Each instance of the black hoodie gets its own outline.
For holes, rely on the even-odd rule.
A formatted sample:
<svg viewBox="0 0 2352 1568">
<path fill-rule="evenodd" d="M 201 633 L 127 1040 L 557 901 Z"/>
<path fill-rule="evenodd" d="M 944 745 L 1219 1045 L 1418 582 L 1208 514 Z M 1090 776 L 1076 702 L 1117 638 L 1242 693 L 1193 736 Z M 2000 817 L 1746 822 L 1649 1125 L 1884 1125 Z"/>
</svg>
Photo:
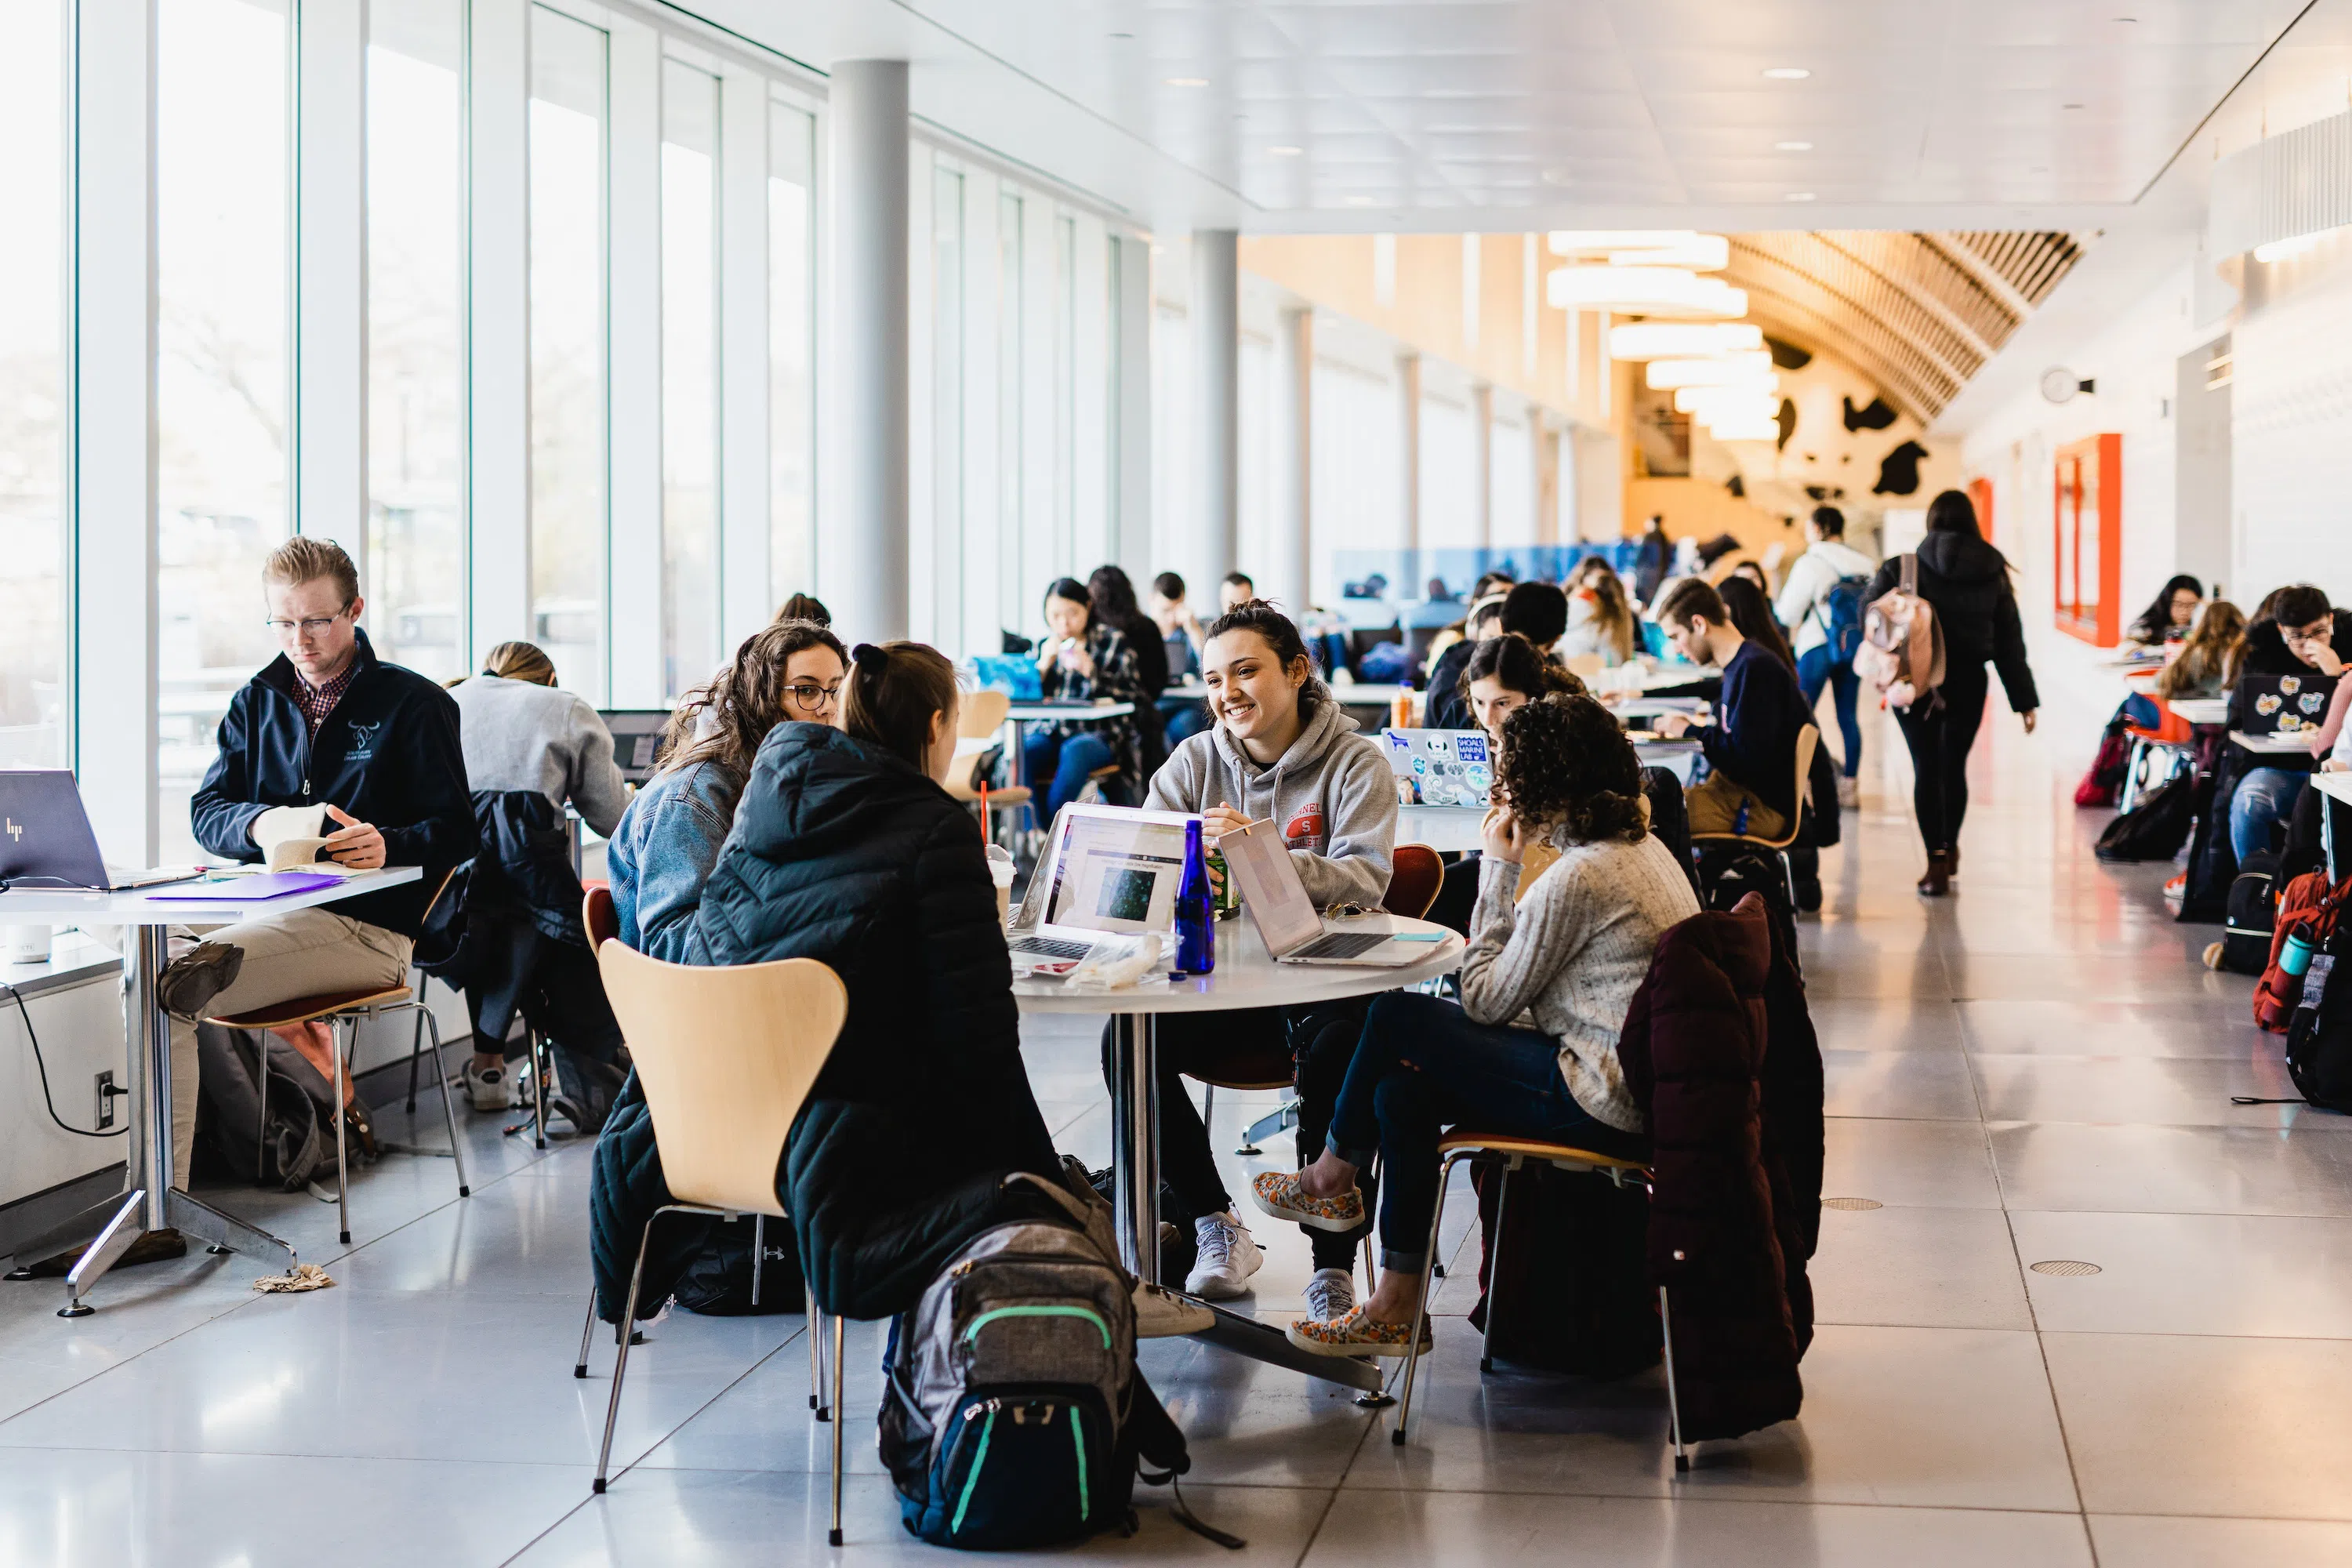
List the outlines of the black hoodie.
<svg viewBox="0 0 2352 1568">
<path fill-rule="evenodd" d="M 2326 679 L 2287 647 L 2274 617 L 2264 616 L 2250 623 L 2245 635 L 2246 647 L 2237 672 L 2240 682 L 2228 692 L 2227 724 L 2231 731 L 2243 729 L 2240 691 L 2246 676 L 2275 677 L 2300 674 Z M 2315 772 L 2319 758 L 2298 752 L 2280 753 L 2263 752 L 2251 764 L 2287 772 Z M 2330 645 L 2340 658 L 2352 651 L 2352 609 L 2338 607 L 2332 612 L 2334 626 Z"/>
<path fill-rule="evenodd" d="M 2019 608 L 2001 552 L 1979 538 L 1951 531 L 1930 532 L 1918 548 L 1917 592 L 1932 606 L 1945 643 L 1947 668 L 1993 661 L 2013 710 L 2023 714 L 2040 707 L 2037 689 L 2028 663 Z M 1867 594 L 1872 602 L 1900 584 L 1900 557 L 1890 557 L 1880 568 Z"/>
</svg>

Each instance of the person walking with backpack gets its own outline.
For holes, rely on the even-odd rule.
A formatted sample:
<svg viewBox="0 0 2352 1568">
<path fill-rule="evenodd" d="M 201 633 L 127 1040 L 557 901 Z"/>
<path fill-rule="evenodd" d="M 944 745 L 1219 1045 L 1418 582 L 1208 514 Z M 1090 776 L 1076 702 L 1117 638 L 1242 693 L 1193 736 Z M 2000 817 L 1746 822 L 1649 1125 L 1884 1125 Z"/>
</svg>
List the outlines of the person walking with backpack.
<svg viewBox="0 0 2352 1568">
<path fill-rule="evenodd" d="M 1841 807 L 1857 805 L 1861 738 L 1856 709 L 1860 685 L 1853 657 L 1861 640 L 1867 590 L 1877 563 L 1844 542 L 1845 520 L 1839 509 L 1823 504 L 1813 511 L 1804 527 L 1809 548 L 1791 566 L 1774 607 L 1777 619 L 1790 630 L 1800 685 L 1811 710 L 1817 706 L 1825 686 L 1831 690 L 1843 748 L 1836 788 Z"/>
<path fill-rule="evenodd" d="M 1929 863 L 1916 888 L 1925 897 L 1945 896 L 1958 868 L 1958 841 L 1968 806 L 1967 762 L 1981 723 L 1990 690 L 1987 661 L 1997 669 L 2009 701 L 2030 735 L 2037 723 L 2039 697 L 2027 658 L 2020 613 L 2005 556 L 1983 538 L 1968 495 L 1948 489 L 1936 497 L 1927 510 L 1926 537 L 1916 553 L 1916 595 L 1928 605 L 1944 646 L 1941 683 L 1917 691 L 1895 714 L 1915 764 L 1914 809 Z M 1904 560 L 1898 556 L 1881 564 L 1867 593 L 1870 605 L 1904 585 Z"/>
</svg>

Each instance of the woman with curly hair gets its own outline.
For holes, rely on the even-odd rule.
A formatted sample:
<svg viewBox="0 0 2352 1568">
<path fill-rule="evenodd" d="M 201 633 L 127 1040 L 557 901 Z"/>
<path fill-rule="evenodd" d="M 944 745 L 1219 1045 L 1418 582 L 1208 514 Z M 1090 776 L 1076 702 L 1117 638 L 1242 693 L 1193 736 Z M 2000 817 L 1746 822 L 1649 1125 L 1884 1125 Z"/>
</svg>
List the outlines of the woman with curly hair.
<svg viewBox="0 0 2352 1568">
<path fill-rule="evenodd" d="M 1689 882 L 1668 848 L 1649 833 L 1636 754 L 1610 712 L 1588 697 L 1561 697 L 1514 710 L 1502 724 L 1499 773 L 1504 799 L 1485 823 L 1482 881 L 1472 941 L 1461 972 L 1462 1004 L 1402 991 L 1375 1000 L 1337 1104 L 1324 1153 L 1301 1173 L 1258 1175 L 1252 1193 L 1262 1210 L 1313 1226 L 1346 1230 L 1363 1219 L 1357 1173 L 1379 1156 L 1381 1173 L 1381 1281 L 1361 1306 L 1335 1322 L 1296 1321 L 1288 1336 L 1302 1351 L 1336 1356 L 1405 1354 L 1417 1310 L 1436 1198 L 1441 1130 L 1455 1122 L 1633 1156 L 1643 1151 L 1643 1121 L 1625 1085 L 1616 1043 L 1664 931 L 1700 911 Z M 1521 889 L 1521 861 L 1538 841 L 1559 851 L 1559 858 Z"/>
</svg>

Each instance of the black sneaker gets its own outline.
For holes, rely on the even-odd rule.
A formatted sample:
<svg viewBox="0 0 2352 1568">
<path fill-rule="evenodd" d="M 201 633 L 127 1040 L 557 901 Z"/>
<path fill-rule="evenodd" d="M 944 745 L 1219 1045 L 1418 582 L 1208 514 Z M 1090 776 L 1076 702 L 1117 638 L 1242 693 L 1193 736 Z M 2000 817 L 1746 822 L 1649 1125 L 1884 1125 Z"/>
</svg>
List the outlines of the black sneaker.
<svg viewBox="0 0 2352 1568">
<path fill-rule="evenodd" d="M 235 982 L 240 972 L 245 952 L 234 943 L 201 942 L 166 967 L 159 981 L 159 996 L 165 1012 L 189 1023 L 202 1019 L 213 1000 Z"/>
</svg>

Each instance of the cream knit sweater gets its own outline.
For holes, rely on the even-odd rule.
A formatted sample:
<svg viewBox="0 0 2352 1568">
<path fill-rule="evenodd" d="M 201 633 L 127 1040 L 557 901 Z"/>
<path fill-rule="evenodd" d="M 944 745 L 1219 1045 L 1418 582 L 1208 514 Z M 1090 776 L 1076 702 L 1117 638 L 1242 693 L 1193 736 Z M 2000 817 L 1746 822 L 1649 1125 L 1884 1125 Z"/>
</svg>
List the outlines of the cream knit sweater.
<svg viewBox="0 0 2352 1568">
<path fill-rule="evenodd" d="M 1476 1023 L 1532 1027 L 1558 1040 L 1559 1067 L 1573 1100 L 1594 1117 L 1625 1132 L 1643 1131 L 1643 1117 L 1627 1092 L 1617 1046 L 1633 996 L 1647 974 L 1661 933 L 1700 910 L 1687 879 L 1663 842 L 1646 834 L 1640 843 L 1610 842 L 1565 846 L 1559 861 L 1539 874 L 1523 900 L 1517 899 L 1520 867 L 1488 856 L 1483 864 L 1471 941 L 1460 974 L 1464 1009 Z"/>
</svg>

